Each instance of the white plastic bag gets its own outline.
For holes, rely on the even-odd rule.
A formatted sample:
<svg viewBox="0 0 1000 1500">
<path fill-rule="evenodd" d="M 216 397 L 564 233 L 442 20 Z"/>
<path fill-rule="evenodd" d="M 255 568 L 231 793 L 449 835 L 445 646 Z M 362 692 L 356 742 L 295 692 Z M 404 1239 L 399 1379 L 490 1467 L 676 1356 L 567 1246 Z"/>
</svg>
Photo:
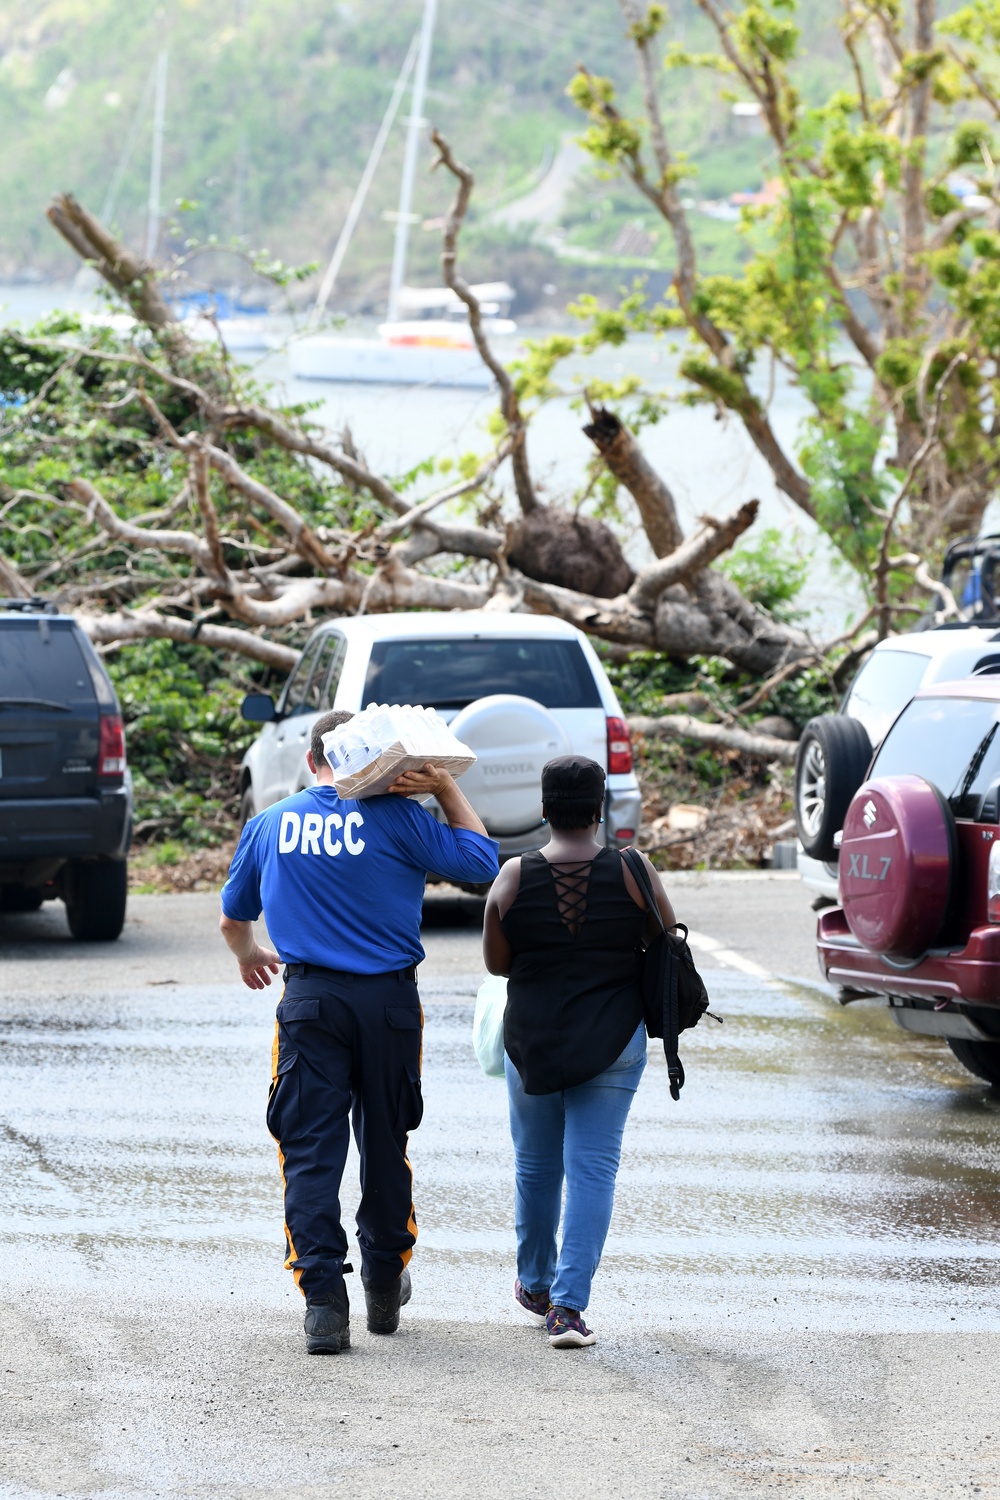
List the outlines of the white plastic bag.
<svg viewBox="0 0 1000 1500">
<path fill-rule="evenodd" d="M 483 1072 L 489 1077 L 501 1078 L 505 1076 L 505 1058 L 503 1034 L 503 1023 L 507 1000 L 507 981 L 505 977 L 489 975 L 484 981 L 477 994 L 473 1026 L 473 1047 Z"/>
<path fill-rule="evenodd" d="M 435 709 L 410 705 L 371 705 L 343 725 L 323 735 L 324 752 L 334 773 L 334 784 L 340 798 L 363 798 L 383 793 L 403 771 L 422 768 L 428 761 L 457 777 L 476 763 L 475 753 L 455 737 Z"/>
</svg>

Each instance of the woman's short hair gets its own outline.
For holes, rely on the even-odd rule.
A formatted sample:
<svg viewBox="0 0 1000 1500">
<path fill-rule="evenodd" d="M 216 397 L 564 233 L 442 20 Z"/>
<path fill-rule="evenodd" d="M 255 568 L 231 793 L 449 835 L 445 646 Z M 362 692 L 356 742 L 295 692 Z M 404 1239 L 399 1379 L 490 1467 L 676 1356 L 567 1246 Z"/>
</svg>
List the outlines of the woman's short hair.
<svg viewBox="0 0 1000 1500">
<path fill-rule="evenodd" d="M 569 755 L 555 758 L 543 767 L 541 779 L 542 798 L 546 817 L 553 829 L 567 831 L 588 828 L 600 816 L 604 801 L 606 777 L 603 768 L 596 762 L 583 756 Z"/>
</svg>

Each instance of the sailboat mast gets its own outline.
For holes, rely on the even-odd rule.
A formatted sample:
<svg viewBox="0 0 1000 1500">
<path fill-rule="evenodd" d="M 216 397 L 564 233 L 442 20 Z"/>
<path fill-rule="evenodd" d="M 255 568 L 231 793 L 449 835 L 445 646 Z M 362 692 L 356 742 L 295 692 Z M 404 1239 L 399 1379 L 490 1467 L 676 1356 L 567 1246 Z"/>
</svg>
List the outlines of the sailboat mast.
<svg viewBox="0 0 1000 1500">
<path fill-rule="evenodd" d="M 419 43 L 419 34 L 415 34 L 408 51 L 365 167 L 319 290 L 310 319 L 312 326 L 320 321 L 332 293 L 335 282 L 363 207 L 366 196 L 390 131 L 403 93 L 409 80 Z"/>
<path fill-rule="evenodd" d="M 437 0 L 425 0 L 425 4 L 405 151 L 403 172 L 396 228 L 387 318 L 391 323 L 399 317 L 399 296 L 404 280 L 406 255 L 412 197 L 420 135 L 424 125 L 423 112 L 430 59 Z"/>
<path fill-rule="evenodd" d="M 156 64 L 153 130 L 147 228 L 145 254 L 147 260 L 152 260 L 155 255 L 159 239 L 161 207 L 160 203 L 168 57 L 168 52 L 164 50 L 159 53 Z"/>
</svg>

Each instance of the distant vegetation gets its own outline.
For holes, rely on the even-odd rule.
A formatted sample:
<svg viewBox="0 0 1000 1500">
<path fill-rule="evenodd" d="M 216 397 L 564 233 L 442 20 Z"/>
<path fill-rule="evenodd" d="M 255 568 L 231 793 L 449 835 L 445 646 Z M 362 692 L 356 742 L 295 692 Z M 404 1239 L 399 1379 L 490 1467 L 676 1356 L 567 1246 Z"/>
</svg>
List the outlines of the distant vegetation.
<svg viewBox="0 0 1000 1500">
<path fill-rule="evenodd" d="M 0 202 L 0 276 L 73 274 L 74 265 L 43 217 L 50 192 L 69 189 L 100 214 L 137 116 L 133 151 L 115 202 L 112 219 L 127 241 L 142 244 L 152 117 L 148 80 L 160 47 L 170 53 L 163 196 L 172 218 L 179 199 L 191 205 L 180 217 L 183 237 L 266 247 L 289 263 L 320 260 L 329 255 L 423 5 L 414 0 L 167 0 L 158 6 L 128 0 L 38 0 L 0 9 Z M 580 133 L 582 121 L 564 91 L 581 57 L 622 79 L 635 79 L 634 61 L 616 0 L 440 0 L 427 114 L 477 172 L 477 196 L 465 243 L 468 270 L 475 275 L 507 274 L 532 299 L 559 308 L 582 285 L 615 287 L 623 270 L 672 266 L 673 249 L 660 224 L 629 193 L 586 169 L 562 219 L 568 243 L 619 266 L 558 259 L 552 248 L 489 224 L 489 209 L 530 189 L 565 136 Z M 668 75 L 673 140 L 699 170 L 689 189 L 700 200 L 758 187 L 770 173 L 768 142 L 736 119 L 710 76 L 686 70 Z M 379 305 L 384 294 L 392 230 L 382 215 L 395 207 L 403 137 L 397 126 L 342 278 L 346 306 Z M 812 49 L 799 68 L 805 93 L 821 93 L 837 82 L 831 6 L 809 0 L 801 19 Z M 732 270 L 745 252 L 733 224 L 695 214 L 694 223 L 705 268 Z M 413 236 L 412 280 L 435 281 L 440 236 L 427 224 Z M 709 40 L 694 0 L 677 0 L 670 33 L 692 49 Z M 416 207 L 431 224 L 447 205 L 449 183 L 424 176 Z M 237 261 L 227 273 L 216 258 L 212 276 L 240 279 Z M 629 248 L 626 225 L 640 232 Z"/>
</svg>

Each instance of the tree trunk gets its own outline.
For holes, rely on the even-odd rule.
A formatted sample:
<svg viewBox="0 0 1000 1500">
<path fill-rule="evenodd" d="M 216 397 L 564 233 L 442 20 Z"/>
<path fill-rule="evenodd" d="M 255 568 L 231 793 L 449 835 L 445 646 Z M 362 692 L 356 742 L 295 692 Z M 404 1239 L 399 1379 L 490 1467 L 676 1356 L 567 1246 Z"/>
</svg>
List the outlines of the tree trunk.
<svg viewBox="0 0 1000 1500">
<path fill-rule="evenodd" d="M 684 540 L 671 491 L 646 458 L 634 436 L 615 414 L 605 407 L 592 410 L 592 421 L 583 428 L 584 433 L 593 441 L 611 473 L 632 496 L 640 512 L 644 530 L 656 557 L 665 557 L 675 550 Z"/>
<path fill-rule="evenodd" d="M 509 564 L 531 578 L 604 598 L 613 598 L 628 591 L 635 577 L 621 550 L 618 540 L 606 525 L 592 518 L 540 504 L 529 514 L 522 517 L 511 527 L 507 552 Z"/>
</svg>

